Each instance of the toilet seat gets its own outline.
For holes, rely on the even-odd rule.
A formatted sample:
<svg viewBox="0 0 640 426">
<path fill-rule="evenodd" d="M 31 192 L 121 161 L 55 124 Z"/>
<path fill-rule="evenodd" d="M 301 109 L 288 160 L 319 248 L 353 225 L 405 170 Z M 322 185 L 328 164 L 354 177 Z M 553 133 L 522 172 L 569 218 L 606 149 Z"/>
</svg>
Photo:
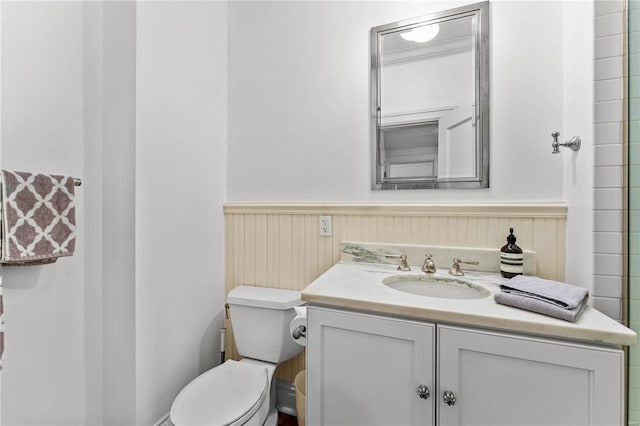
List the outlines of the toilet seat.
<svg viewBox="0 0 640 426">
<path fill-rule="evenodd" d="M 227 425 L 231 426 L 242 425 L 256 413 L 264 401 L 270 389 L 268 373 L 265 367 L 229 360 L 223 364 L 208 371 L 197 377 L 186 386 L 174 400 L 170 413 L 170 420 L 177 426 L 185 425 L 194 426 Z"/>
</svg>

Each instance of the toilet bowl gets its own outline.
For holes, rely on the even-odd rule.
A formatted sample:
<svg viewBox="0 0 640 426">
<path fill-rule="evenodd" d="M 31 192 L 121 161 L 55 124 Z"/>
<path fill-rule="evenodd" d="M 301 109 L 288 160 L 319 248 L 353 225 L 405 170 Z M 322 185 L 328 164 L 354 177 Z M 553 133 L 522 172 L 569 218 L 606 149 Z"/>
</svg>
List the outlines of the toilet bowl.
<svg viewBox="0 0 640 426">
<path fill-rule="evenodd" d="M 274 372 L 278 364 L 300 353 L 303 348 L 295 343 L 289 334 L 289 324 L 295 316 L 294 307 L 302 304 L 299 291 L 245 286 L 238 286 L 230 291 L 227 298 L 238 353 L 244 357 L 241 361 L 229 360 L 193 379 L 178 395 L 173 402 L 170 413 L 170 420 L 175 426 L 250 425 L 276 425 L 277 419 Z"/>
<path fill-rule="evenodd" d="M 270 377 L 275 369 L 275 365 L 271 364 L 260 366 L 240 361 L 228 360 L 223 364 L 204 373 L 196 378 L 183 389 L 175 399 L 171 409 L 170 417 L 173 424 L 177 426 L 188 425 L 192 426 L 201 425 L 263 425 L 268 415 L 268 405 L 264 402 L 269 400 L 270 386 Z"/>
</svg>

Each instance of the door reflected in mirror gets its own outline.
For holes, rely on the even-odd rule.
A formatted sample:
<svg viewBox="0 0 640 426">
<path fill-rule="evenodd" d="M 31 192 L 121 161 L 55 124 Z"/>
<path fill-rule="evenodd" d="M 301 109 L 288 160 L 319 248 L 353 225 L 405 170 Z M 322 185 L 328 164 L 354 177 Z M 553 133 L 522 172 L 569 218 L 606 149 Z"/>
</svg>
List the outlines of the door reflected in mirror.
<svg viewBox="0 0 640 426">
<path fill-rule="evenodd" d="M 372 173 L 373 189 L 452 188 L 488 188 L 489 157 L 488 18 L 488 3 L 484 2 L 428 16 L 372 28 L 372 127 L 374 154 Z"/>
</svg>

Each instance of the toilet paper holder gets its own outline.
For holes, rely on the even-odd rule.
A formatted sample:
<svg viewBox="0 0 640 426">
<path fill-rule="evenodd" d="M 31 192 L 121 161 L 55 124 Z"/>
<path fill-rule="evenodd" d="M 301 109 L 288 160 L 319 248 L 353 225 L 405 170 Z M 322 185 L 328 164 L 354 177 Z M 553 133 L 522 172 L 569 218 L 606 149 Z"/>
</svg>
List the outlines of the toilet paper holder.
<svg viewBox="0 0 640 426">
<path fill-rule="evenodd" d="M 292 335 L 292 337 L 296 340 L 300 339 L 302 337 L 306 337 L 306 327 L 303 325 L 301 325 L 299 326 L 293 330 Z"/>
<path fill-rule="evenodd" d="M 299 306 L 295 306 L 294 308 L 296 315 L 291 321 L 289 327 L 289 331 L 292 341 L 301 346 L 306 346 L 307 330 L 306 306 L 303 305 Z"/>
</svg>

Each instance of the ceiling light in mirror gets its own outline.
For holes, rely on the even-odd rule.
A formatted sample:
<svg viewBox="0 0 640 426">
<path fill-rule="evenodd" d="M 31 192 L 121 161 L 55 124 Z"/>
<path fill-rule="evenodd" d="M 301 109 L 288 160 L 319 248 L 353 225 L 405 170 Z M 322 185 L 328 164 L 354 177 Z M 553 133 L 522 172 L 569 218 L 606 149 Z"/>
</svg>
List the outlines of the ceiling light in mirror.
<svg viewBox="0 0 640 426">
<path fill-rule="evenodd" d="M 424 43 L 429 41 L 433 39 L 438 35 L 439 31 L 439 24 L 434 24 L 432 25 L 423 26 L 414 28 L 409 31 L 400 34 L 402 38 L 408 41 L 413 41 L 419 43 Z"/>
</svg>

